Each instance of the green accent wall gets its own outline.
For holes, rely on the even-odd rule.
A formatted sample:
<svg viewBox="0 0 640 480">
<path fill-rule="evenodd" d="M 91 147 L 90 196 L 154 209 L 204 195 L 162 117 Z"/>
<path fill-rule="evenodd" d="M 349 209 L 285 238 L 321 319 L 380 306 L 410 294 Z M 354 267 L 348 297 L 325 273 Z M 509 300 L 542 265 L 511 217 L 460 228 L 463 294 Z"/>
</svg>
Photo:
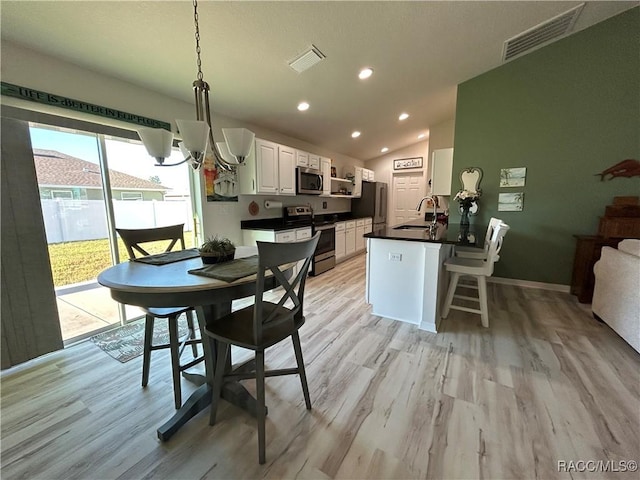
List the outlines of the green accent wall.
<svg viewBox="0 0 640 480">
<path fill-rule="evenodd" d="M 517 59 L 459 85 L 455 129 L 452 194 L 460 189 L 458 174 L 462 169 L 472 166 L 483 169 L 481 211 L 471 220 L 482 238 L 490 217 L 497 216 L 511 226 L 493 276 L 565 285 L 570 284 L 575 248 L 574 234 L 597 234 L 599 218 L 615 196 L 640 195 L 640 177 L 601 180 L 596 174 L 628 158 L 640 160 L 640 6 Z M 527 167 L 525 187 L 499 188 L 500 168 Z M 498 194 L 524 192 L 524 208 L 522 212 L 498 212 Z M 450 219 L 450 234 L 456 234 L 460 215 L 453 207 Z"/>
</svg>

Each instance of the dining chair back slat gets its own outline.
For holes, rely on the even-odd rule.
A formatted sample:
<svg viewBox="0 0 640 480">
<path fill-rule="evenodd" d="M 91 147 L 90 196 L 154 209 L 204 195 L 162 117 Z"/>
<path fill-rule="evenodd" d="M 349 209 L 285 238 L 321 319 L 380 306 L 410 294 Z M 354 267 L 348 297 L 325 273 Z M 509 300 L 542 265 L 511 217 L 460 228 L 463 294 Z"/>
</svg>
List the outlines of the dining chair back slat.
<svg viewBox="0 0 640 480">
<path fill-rule="evenodd" d="M 304 290 L 307 274 L 320 234 L 316 233 L 309 241 L 287 243 L 285 248 L 282 243 L 256 242 L 258 248 L 259 256 L 254 314 L 254 340 L 257 345 L 262 343 L 262 334 L 264 325 L 273 326 L 289 321 L 300 320 L 303 314 L 303 303 Z M 269 313 L 265 315 L 264 288 L 264 281 L 267 271 L 271 271 L 276 280 L 284 291 L 275 308 L 271 308 Z M 296 276 L 289 281 L 279 266 L 301 261 L 303 263 Z M 288 299 L 292 301 L 294 308 L 283 308 Z M 273 306 L 273 302 L 268 302 Z"/>
<path fill-rule="evenodd" d="M 464 246 L 455 246 L 455 255 L 464 258 L 470 258 L 483 259 L 487 257 L 488 252 L 491 240 L 496 227 L 500 224 L 504 222 L 500 219 L 491 216 L 485 235 L 484 241 L 482 247 Z"/>
<path fill-rule="evenodd" d="M 143 248 L 141 244 L 160 241 L 170 241 L 163 252 L 170 252 L 179 241 L 181 249 L 185 250 L 184 233 L 184 223 L 169 226 L 144 229 L 127 229 L 117 228 L 116 230 L 125 244 L 130 260 L 136 259 L 136 251 L 141 255 L 146 256 L 150 255 L 148 251 Z"/>
</svg>

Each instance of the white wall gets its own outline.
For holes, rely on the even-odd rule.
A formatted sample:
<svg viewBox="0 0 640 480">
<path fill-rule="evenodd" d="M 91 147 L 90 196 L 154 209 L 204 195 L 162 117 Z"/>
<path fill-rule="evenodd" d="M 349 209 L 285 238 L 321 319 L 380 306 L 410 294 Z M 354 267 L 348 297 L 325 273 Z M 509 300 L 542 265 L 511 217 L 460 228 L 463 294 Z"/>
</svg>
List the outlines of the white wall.
<svg viewBox="0 0 640 480">
<path fill-rule="evenodd" d="M 191 104 L 112 77 L 105 76 L 70 63 L 3 41 L 1 45 L 2 81 L 136 114 L 171 123 L 175 132 L 175 118 L 194 118 L 194 108 Z M 227 236 L 234 241 L 241 241 L 240 219 L 245 218 L 248 202 L 207 202 L 201 174 L 197 179 L 201 183 L 200 194 L 202 205 L 203 236 L 220 235 Z M 363 166 L 364 162 L 273 131 L 218 115 L 213 116 L 215 138 L 222 138 L 221 127 L 245 127 L 251 129 L 259 137 L 330 158 L 339 171 L 346 165 Z M 96 123 L 100 123 L 130 130 L 137 128 L 133 124 L 60 108 L 3 96 L 2 104 Z M 350 200 L 329 199 L 331 204 L 326 211 L 348 211 Z M 294 201 L 303 204 L 308 202 L 307 195 Z M 185 90 L 191 91 L 191 85 L 184 85 Z"/>
<path fill-rule="evenodd" d="M 395 159 L 423 157 L 423 168 L 415 171 L 422 170 L 429 172 L 428 165 L 428 157 L 429 141 L 426 140 L 392 152 L 366 162 L 365 167 L 375 172 L 375 177 L 376 181 L 384 182 L 392 185 L 393 163 Z M 405 172 L 409 170 L 401 170 Z"/>
</svg>

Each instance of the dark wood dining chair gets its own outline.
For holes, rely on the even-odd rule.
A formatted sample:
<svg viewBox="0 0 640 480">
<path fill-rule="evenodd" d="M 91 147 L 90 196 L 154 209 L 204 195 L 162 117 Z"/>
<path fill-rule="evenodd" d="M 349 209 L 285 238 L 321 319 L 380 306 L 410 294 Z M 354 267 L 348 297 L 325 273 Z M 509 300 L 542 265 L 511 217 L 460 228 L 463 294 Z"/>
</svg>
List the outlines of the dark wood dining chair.
<svg viewBox="0 0 640 480">
<path fill-rule="evenodd" d="M 142 386 L 145 387 L 148 383 L 150 366 L 151 352 L 155 350 L 170 349 L 175 405 L 176 409 L 180 409 L 182 402 L 180 373 L 204 360 L 204 355 L 198 356 L 197 344 L 201 343 L 201 339 L 196 339 L 193 316 L 194 308 L 186 306 L 165 308 L 141 308 L 145 313 L 145 328 L 143 354 Z M 169 241 L 168 245 L 164 248 L 164 253 L 171 251 L 179 243 L 181 250 L 185 249 L 183 229 L 185 224 L 179 224 L 170 226 L 145 229 L 116 229 L 125 244 L 130 260 L 140 258 L 135 255 L 149 256 L 149 252 L 142 246 L 152 242 Z M 156 345 L 152 343 L 155 319 L 167 319 L 169 336 L 169 343 Z M 188 333 L 181 339 L 178 335 L 178 318 L 182 313 L 186 314 Z M 191 346 L 194 359 L 184 364 L 180 364 L 180 358 L 187 344 Z"/>
<path fill-rule="evenodd" d="M 306 408 L 311 410 L 311 406 L 299 334 L 298 331 L 305 321 L 303 310 L 304 287 L 307 274 L 320 234 L 316 233 L 311 239 L 290 243 L 257 242 L 259 258 L 254 304 L 231 313 L 207 326 L 205 333 L 217 341 L 217 350 L 210 417 L 210 424 L 214 425 L 224 379 L 241 379 L 256 378 L 259 463 L 265 464 L 265 377 L 298 374 L 301 382 Z M 291 336 L 297 367 L 277 370 L 265 371 L 264 356 L 265 350 Z M 255 351 L 255 372 L 233 373 L 228 360 L 231 344 Z M 264 295 L 265 274 L 269 269 L 282 289 L 282 296 L 276 303 L 265 300 Z M 290 282 L 282 265 L 304 261 L 296 276 Z"/>
</svg>

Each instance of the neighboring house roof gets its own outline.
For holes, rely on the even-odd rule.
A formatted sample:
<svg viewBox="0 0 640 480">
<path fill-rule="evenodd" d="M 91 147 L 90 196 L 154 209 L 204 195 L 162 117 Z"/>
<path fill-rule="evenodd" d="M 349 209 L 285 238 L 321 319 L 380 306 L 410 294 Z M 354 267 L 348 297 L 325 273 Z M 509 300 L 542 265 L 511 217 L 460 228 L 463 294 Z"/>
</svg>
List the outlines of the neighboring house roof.
<svg viewBox="0 0 640 480">
<path fill-rule="evenodd" d="M 95 188 L 102 188 L 100 166 L 96 164 L 52 150 L 46 150 L 34 149 L 34 159 L 39 186 L 57 186 Z M 110 169 L 110 181 L 112 189 L 122 189 L 164 191 L 170 190 L 170 188 L 147 180 Z"/>
</svg>

